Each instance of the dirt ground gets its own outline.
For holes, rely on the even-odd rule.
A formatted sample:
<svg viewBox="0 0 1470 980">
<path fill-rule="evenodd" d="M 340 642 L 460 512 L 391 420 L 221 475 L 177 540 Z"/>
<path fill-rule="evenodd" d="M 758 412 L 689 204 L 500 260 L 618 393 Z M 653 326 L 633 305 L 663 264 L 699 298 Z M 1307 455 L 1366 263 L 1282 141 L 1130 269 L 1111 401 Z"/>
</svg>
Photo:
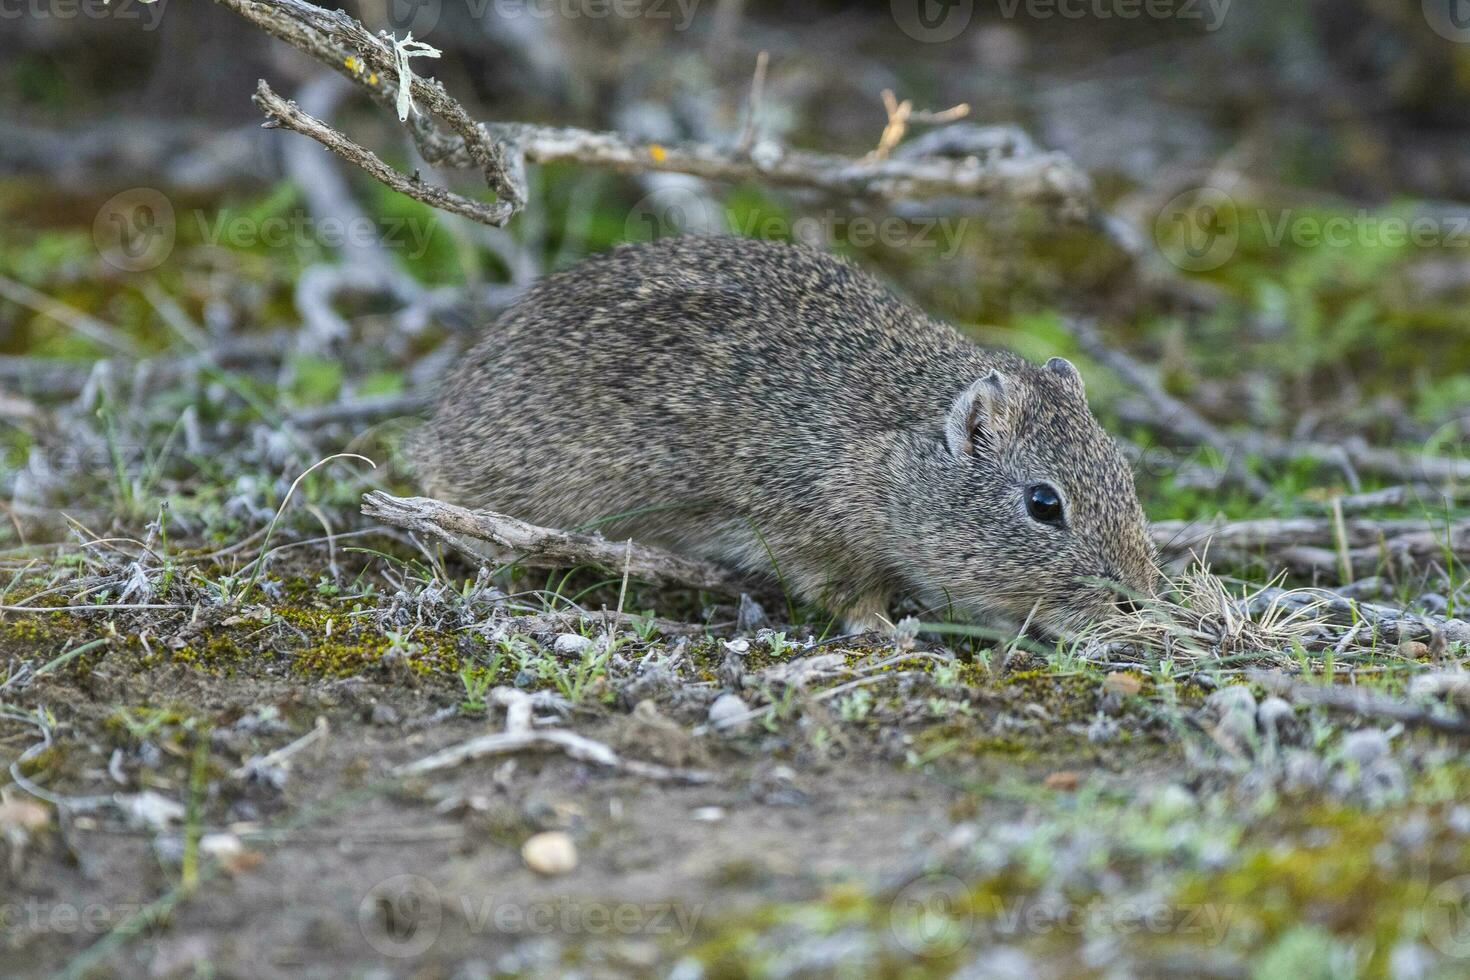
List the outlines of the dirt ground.
<svg viewBox="0 0 1470 980">
<path fill-rule="evenodd" d="M 1392 732 L 1393 753 L 1332 748 L 1327 720 L 1299 711 L 1239 755 L 1228 752 L 1237 718 L 1207 671 L 1180 678 L 1053 661 L 1018 650 L 1005 662 L 967 662 L 932 641 L 901 649 L 875 638 L 795 650 L 767 630 L 740 639 L 631 637 L 577 701 L 500 663 L 485 705 L 440 657 L 432 630 L 407 647 L 366 657 L 353 644 L 366 622 L 323 636 L 303 618 L 260 621 L 245 614 L 132 614 L 49 614 L 0 623 L 12 675 L 0 751 L 53 807 L 10 788 L 6 794 L 5 974 L 19 976 L 433 977 L 526 976 L 1285 976 L 1275 971 L 1346 964 L 1364 975 L 1452 975 L 1470 946 L 1451 911 L 1470 842 L 1459 747 L 1441 737 Z M 573 731 L 612 749 L 630 771 L 548 750 L 483 758 L 422 775 L 393 774 L 401 766 L 507 725 L 497 692 L 531 692 L 538 728 Z M 731 690 L 766 714 L 723 729 L 711 722 L 713 702 Z M 526 842 L 548 831 L 574 851 L 574 866 L 539 865 Z M 567 661 L 568 637 L 519 620 L 511 632 Z M 87 638 L 102 641 L 46 672 L 15 673 Z M 495 645 L 474 634 L 452 642 L 467 661 Z M 851 677 L 872 697 L 824 695 Z M 212 636 L 199 650 L 181 638 Z"/>
</svg>

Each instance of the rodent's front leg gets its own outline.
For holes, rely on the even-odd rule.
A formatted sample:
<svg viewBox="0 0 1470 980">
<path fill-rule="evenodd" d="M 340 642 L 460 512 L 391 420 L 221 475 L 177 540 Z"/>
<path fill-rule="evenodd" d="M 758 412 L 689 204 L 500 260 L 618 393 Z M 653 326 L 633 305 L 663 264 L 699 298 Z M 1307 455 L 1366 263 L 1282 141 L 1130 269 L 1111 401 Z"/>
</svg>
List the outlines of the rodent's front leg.
<svg viewBox="0 0 1470 980">
<path fill-rule="evenodd" d="M 873 593 L 859 597 L 843 611 L 843 634 L 854 634 L 874 632 L 885 634 L 892 632 L 893 625 L 888 617 L 889 596 L 885 593 Z"/>
</svg>

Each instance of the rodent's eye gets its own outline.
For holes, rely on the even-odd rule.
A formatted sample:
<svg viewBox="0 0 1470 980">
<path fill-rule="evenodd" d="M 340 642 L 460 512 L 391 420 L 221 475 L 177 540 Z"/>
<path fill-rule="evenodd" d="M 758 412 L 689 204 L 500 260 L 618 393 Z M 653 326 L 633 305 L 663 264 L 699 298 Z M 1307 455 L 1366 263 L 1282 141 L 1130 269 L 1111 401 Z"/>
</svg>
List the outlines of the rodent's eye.
<svg viewBox="0 0 1470 980">
<path fill-rule="evenodd" d="M 1064 511 L 1061 498 L 1055 488 L 1047 484 L 1036 484 L 1026 488 L 1025 497 L 1028 513 L 1033 519 L 1041 523 L 1059 526 L 1063 525 Z"/>
</svg>

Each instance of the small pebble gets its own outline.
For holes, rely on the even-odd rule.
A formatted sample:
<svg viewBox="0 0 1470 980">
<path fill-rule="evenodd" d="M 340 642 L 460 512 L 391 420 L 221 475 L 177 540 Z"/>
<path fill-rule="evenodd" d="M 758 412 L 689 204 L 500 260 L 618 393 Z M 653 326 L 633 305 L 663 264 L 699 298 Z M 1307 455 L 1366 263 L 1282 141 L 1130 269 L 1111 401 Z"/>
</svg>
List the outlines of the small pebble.
<svg viewBox="0 0 1470 980">
<path fill-rule="evenodd" d="M 1108 673 L 1103 682 L 1104 691 L 1124 696 L 1131 696 L 1136 695 L 1141 691 L 1142 682 L 1136 675 L 1126 672 L 1117 671 Z"/>
<path fill-rule="evenodd" d="M 1268 696 L 1260 704 L 1257 710 L 1257 722 L 1262 733 L 1275 739 L 1278 744 L 1294 744 L 1298 742 L 1303 728 L 1292 706 L 1282 698 L 1275 696 Z"/>
<path fill-rule="evenodd" d="M 1080 775 L 1074 771 L 1059 771 L 1049 774 L 1044 781 L 1044 785 L 1049 789 L 1069 792 L 1075 790 L 1080 783 Z"/>
<path fill-rule="evenodd" d="M 745 717 L 749 710 L 748 705 L 738 695 L 727 693 L 717 698 L 709 708 L 709 721 L 717 731 L 730 734 L 739 734 L 748 727 L 749 719 Z"/>
<path fill-rule="evenodd" d="M 234 834 L 226 832 L 204 833 L 199 840 L 199 851 L 206 856 L 221 860 L 231 859 L 240 855 L 244 850 L 244 846 L 239 837 Z"/>
<path fill-rule="evenodd" d="M 691 812 L 691 818 L 697 821 L 713 823 L 721 821 L 726 817 L 726 812 L 724 808 L 719 806 L 707 806 L 698 808 Z"/>
<path fill-rule="evenodd" d="M 575 655 L 583 653 L 591 645 L 592 641 L 586 637 L 571 633 L 565 633 L 557 636 L 554 642 L 554 652 L 559 655 Z"/>
<path fill-rule="evenodd" d="M 577 866 L 577 854 L 575 845 L 570 836 L 563 831 L 548 831 L 533 835 L 523 844 L 521 852 L 526 866 L 537 873 L 548 876 L 562 875 L 572 871 Z"/>
</svg>

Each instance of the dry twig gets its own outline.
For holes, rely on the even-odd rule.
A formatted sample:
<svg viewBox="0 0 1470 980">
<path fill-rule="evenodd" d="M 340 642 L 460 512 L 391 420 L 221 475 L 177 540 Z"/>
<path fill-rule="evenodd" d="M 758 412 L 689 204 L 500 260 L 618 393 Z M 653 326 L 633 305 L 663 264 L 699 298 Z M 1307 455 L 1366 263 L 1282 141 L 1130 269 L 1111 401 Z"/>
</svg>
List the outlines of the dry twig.
<svg viewBox="0 0 1470 980">
<path fill-rule="evenodd" d="M 411 74 L 406 75 L 414 106 L 405 122 L 423 157 L 430 165 L 479 169 L 500 200 L 497 208 L 480 213 L 479 220 L 509 218 L 526 200 L 524 164 L 566 161 L 628 173 L 673 172 L 730 182 L 752 181 L 821 191 L 836 196 L 884 199 L 944 197 L 999 198 L 1054 206 L 1063 217 L 1082 219 L 1090 213 L 1092 192 L 1089 179 L 1067 156 L 1057 153 L 1000 154 L 952 159 L 931 157 L 857 160 L 835 155 L 788 150 L 759 161 L 706 143 L 644 144 L 614 133 L 510 123 L 480 124 L 436 81 Z M 397 110 L 399 68 L 395 42 L 385 35 L 374 35 L 343 11 L 328 11 L 300 0 L 218 0 L 222 4 L 264 30 L 362 85 L 380 105 Z M 356 164 L 367 158 L 363 151 L 345 156 Z M 351 141 L 336 133 L 334 149 Z M 309 135 L 322 140 L 325 135 L 313 127 Z"/>
<path fill-rule="evenodd" d="M 528 751 L 558 751 L 571 758 L 649 779 L 697 784 L 712 782 L 714 777 L 707 772 L 672 768 L 639 760 L 625 759 L 605 744 L 563 729 L 536 730 L 532 726 L 530 695 L 512 688 L 498 687 L 491 694 L 492 700 L 506 708 L 506 731 L 473 738 L 392 770 L 392 775 L 401 777 L 421 775 L 457 766 L 474 760 Z"/>
<path fill-rule="evenodd" d="M 1313 705 L 1367 719 L 1392 722 L 1454 734 L 1470 734 L 1470 720 L 1364 689 L 1341 685 L 1327 685 L 1294 681 L 1290 676 L 1278 671 L 1251 671 L 1247 676 L 1270 692 L 1295 703 Z"/>
<path fill-rule="evenodd" d="M 375 490 L 364 495 L 363 514 L 405 529 L 431 535 L 477 561 L 511 559 L 528 565 L 562 567 L 588 564 L 618 572 L 626 566 L 634 577 L 658 584 L 681 586 L 737 595 L 750 588 L 726 569 L 648 546 L 609 541 L 599 535 L 574 533 L 536 526 L 509 516 L 487 511 L 473 511 L 427 497 L 400 498 Z"/>
</svg>

